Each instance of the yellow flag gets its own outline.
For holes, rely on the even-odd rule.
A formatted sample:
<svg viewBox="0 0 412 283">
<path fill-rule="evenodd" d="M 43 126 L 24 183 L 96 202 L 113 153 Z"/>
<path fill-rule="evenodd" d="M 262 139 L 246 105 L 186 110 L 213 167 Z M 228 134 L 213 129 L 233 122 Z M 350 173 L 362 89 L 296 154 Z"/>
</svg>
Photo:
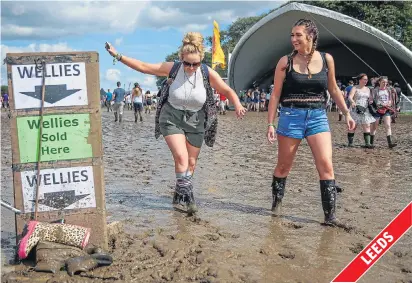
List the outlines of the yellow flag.
<svg viewBox="0 0 412 283">
<path fill-rule="evenodd" d="M 218 22 L 214 21 L 213 39 L 212 46 L 212 69 L 216 69 L 214 68 L 219 65 L 222 69 L 226 68 L 225 55 L 221 47 L 220 40 L 220 34 Z"/>
</svg>

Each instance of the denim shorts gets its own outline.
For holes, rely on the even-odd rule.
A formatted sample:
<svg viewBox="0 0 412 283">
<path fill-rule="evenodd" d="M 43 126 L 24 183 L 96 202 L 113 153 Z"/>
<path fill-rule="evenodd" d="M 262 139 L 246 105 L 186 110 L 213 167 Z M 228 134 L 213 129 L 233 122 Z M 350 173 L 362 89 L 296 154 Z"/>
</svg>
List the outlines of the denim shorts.
<svg viewBox="0 0 412 283">
<path fill-rule="evenodd" d="M 295 108 L 281 107 L 280 112 L 280 116 L 278 122 L 278 127 L 276 133 L 280 135 L 292 138 L 298 139 L 302 139 L 307 137 L 313 135 L 324 132 L 330 132 L 328 120 L 325 109 L 321 108 L 310 109 L 308 108 Z"/>
<path fill-rule="evenodd" d="M 391 116 L 390 112 L 389 111 L 389 110 L 384 113 L 386 114 L 381 114 L 377 112 L 372 114 L 373 117 L 377 118 L 381 118 L 385 116 Z"/>
</svg>

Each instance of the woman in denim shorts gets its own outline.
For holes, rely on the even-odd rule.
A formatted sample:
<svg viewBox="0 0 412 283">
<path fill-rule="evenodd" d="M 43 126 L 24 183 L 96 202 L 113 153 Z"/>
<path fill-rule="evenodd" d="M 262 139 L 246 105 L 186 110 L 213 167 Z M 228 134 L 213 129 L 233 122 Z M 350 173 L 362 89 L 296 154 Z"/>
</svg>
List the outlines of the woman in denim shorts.
<svg viewBox="0 0 412 283">
<path fill-rule="evenodd" d="M 231 101 L 235 108 L 235 112 L 238 118 L 242 118 L 246 111 L 241 104 L 236 93 L 225 83 L 217 72 L 202 63 L 205 52 L 203 36 L 196 32 L 188 32 L 184 37 L 179 52 L 180 62 L 166 62 L 155 64 L 150 64 L 119 54 L 110 44 L 106 47 L 111 55 L 124 64 L 140 72 L 158 76 L 167 76 L 168 78 L 162 88 L 158 103 L 155 121 L 155 138 L 163 135 L 174 159 L 176 182 L 173 204 L 184 204 L 189 215 L 197 211 L 193 193 L 192 178 L 203 141 L 209 146 L 213 146 L 215 140 L 217 125 L 216 105 L 213 94 L 212 87 L 219 93 L 223 94 Z"/>
<path fill-rule="evenodd" d="M 391 117 L 395 112 L 396 107 L 395 103 L 397 94 L 395 89 L 388 86 L 388 78 L 384 76 L 381 76 L 378 81 L 379 85 L 372 90 L 372 94 L 374 102 L 377 108 L 377 112 L 372 115 L 376 118 L 376 122 L 371 124 L 371 144 L 373 145 L 376 132 L 377 128 L 379 124 L 379 119 L 382 118 L 386 131 L 387 140 L 389 148 L 394 148 L 397 144 L 392 140 L 391 121 Z"/>
<path fill-rule="evenodd" d="M 275 215 L 279 215 L 285 190 L 286 179 L 291 169 L 295 155 L 302 139 L 306 138 L 312 152 L 319 175 L 322 205 L 324 213 L 324 224 L 334 226 L 341 226 L 335 215 L 336 197 L 337 189 L 332 162 L 332 145 L 329 125 L 325 110 L 328 90 L 345 117 L 349 129 L 353 129 L 355 125 L 335 80 L 335 69 L 333 57 L 329 54 L 322 53 L 316 50 L 318 39 L 318 30 L 313 20 L 301 19 L 294 24 L 290 38 L 294 49 L 290 55 L 282 57 L 277 64 L 274 77 L 275 84 L 269 104 L 268 115 L 268 125 L 267 138 L 271 144 L 276 140 L 274 119 L 277 107 L 281 104 L 280 115 L 276 132 L 278 143 L 278 160 L 274 172 L 272 186 L 272 195 L 273 199 L 272 210 Z"/>
</svg>

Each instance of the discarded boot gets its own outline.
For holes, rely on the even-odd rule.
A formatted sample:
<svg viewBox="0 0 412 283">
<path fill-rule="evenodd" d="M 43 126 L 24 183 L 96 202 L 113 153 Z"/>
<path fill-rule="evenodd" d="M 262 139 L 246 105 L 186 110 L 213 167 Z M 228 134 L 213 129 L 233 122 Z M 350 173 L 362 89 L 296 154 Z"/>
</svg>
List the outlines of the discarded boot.
<svg viewBox="0 0 412 283">
<path fill-rule="evenodd" d="M 36 251 L 36 262 L 35 271 L 40 272 L 48 272 L 55 273 L 65 266 L 65 261 L 69 258 L 81 256 L 87 254 L 82 250 L 80 248 L 69 246 L 62 244 L 44 241 L 37 244 Z"/>
<path fill-rule="evenodd" d="M 107 266 L 112 264 L 113 261 L 112 256 L 106 253 L 99 253 L 97 254 L 88 255 L 77 257 L 71 258 L 67 260 L 66 261 L 66 266 L 68 274 L 71 276 L 79 272 L 86 272 L 100 266 Z"/>
<path fill-rule="evenodd" d="M 173 199 L 173 205 L 182 204 L 186 206 L 187 212 L 189 216 L 197 212 L 197 208 L 194 197 L 193 192 L 193 188 L 191 180 L 186 178 L 182 178 L 177 180 Z"/>
<path fill-rule="evenodd" d="M 83 249 L 87 245 L 90 235 L 90 228 L 67 224 L 54 224 L 43 222 L 34 221 L 30 221 L 27 227 L 27 231 L 25 235 L 21 240 L 19 244 L 18 255 L 20 259 L 26 258 L 32 249 L 37 245 L 39 241 L 48 241 L 78 247 Z"/>
<path fill-rule="evenodd" d="M 331 226 L 335 226 L 345 228 L 348 227 L 342 223 L 337 219 L 335 214 L 336 204 L 336 197 L 337 193 L 336 189 L 335 180 L 320 180 L 320 185 L 322 205 L 324 213 L 324 225 Z"/>
<path fill-rule="evenodd" d="M 282 200 L 284 195 L 286 182 L 286 177 L 282 178 L 279 178 L 275 176 L 273 176 L 272 187 L 272 200 L 273 198 L 272 207 L 272 211 L 275 216 L 280 215 L 282 206 Z"/>
</svg>

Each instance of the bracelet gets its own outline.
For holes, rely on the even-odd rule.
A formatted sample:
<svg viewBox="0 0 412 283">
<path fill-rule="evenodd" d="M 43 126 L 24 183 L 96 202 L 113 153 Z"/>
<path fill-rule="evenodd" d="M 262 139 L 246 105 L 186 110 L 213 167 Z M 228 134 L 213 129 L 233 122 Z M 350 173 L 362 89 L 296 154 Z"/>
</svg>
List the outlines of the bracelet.
<svg viewBox="0 0 412 283">
<path fill-rule="evenodd" d="M 120 62 L 122 58 L 123 55 L 119 53 L 118 53 L 114 56 L 113 57 L 113 65 L 115 65 L 116 61 L 119 61 Z"/>
<path fill-rule="evenodd" d="M 272 127 L 271 126 L 275 128 L 276 130 L 276 127 L 274 123 L 270 123 L 269 122 L 268 127 Z"/>
</svg>

